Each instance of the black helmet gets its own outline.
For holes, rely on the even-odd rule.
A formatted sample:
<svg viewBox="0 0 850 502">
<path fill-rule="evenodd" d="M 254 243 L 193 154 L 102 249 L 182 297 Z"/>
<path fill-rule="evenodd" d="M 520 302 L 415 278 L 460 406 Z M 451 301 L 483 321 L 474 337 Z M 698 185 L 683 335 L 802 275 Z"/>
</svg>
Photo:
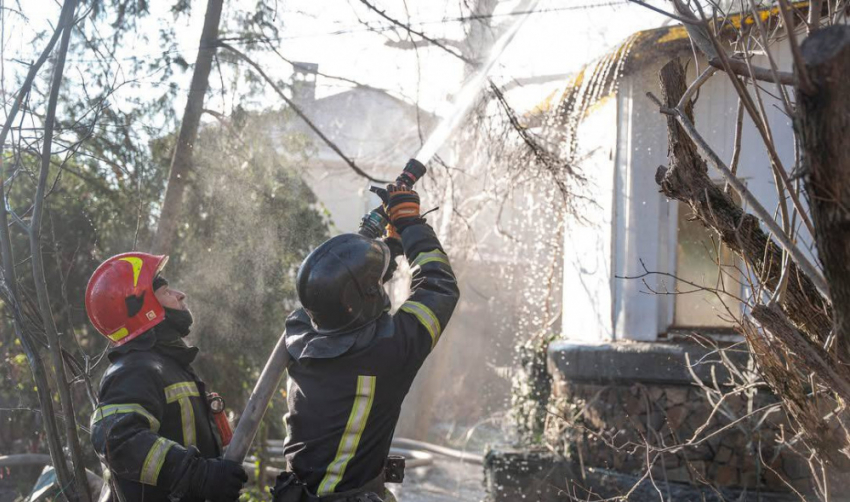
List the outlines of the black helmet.
<svg viewBox="0 0 850 502">
<path fill-rule="evenodd" d="M 301 304 L 310 317 L 317 332 L 325 334 L 338 333 L 358 328 L 379 317 L 389 306 L 389 299 L 383 287 L 383 277 L 389 265 L 391 254 L 387 245 L 383 242 L 355 234 L 342 234 L 326 241 L 307 256 L 299 269 L 296 281 L 297 292 Z"/>
</svg>

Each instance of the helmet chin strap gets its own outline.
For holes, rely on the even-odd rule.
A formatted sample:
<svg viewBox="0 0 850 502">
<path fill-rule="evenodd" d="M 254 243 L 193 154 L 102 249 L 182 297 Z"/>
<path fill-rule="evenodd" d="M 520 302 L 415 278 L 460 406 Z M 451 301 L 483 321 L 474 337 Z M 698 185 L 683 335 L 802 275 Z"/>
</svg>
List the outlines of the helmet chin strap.
<svg viewBox="0 0 850 502">
<path fill-rule="evenodd" d="M 390 265 L 391 257 L 392 253 L 387 244 L 381 241 L 380 243 L 383 253 L 384 263 L 381 275 L 382 279 L 384 277 Z"/>
</svg>

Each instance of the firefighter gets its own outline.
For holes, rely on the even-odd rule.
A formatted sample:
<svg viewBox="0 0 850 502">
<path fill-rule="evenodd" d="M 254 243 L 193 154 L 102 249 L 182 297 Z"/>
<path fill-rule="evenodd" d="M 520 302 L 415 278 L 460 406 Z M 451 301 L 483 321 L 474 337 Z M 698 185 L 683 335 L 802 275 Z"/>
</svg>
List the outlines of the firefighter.
<svg viewBox="0 0 850 502">
<path fill-rule="evenodd" d="M 110 364 L 103 377 L 99 393 L 99 402 L 91 420 L 91 437 L 94 448 L 108 468 L 111 500 L 126 502 L 147 501 L 203 501 L 227 502 L 236 500 L 247 476 L 240 464 L 219 458 L 222 452 L 221 434 L 211 416 L 208 399 L 217 396 L 207 394 L 205 386 L 190 366 L 200 350 L 186 344 L 183 338 L 189 334 L 193 319 L 186 303 L 186 295 L 170 286 L 160 273 L 168 257 L 135 252 L 114 256 L 100 265 L 89 281 L 86 292 L 86 309 L 91 323 L 113 344 L 108 353 Z"/>
<path fill-rule="evenodd" d="M 385 471 L 390 445 L 403 401 L 421 365 L 439 340 L 460 296 L 457 283 L 447 257 L 433 230 L 420 215 L 420 197 L 406 186 L 390 185 L 385 210 L 391 223 L 390 233 L 400 235 L 400 241 L 373 239 L 356 234 L 343 234 L 324 242 L 305 259 L 297 275 L 297 291 L 302 307 L 290 315 L 286 322 L 285 341 L 293 362 L 289 366 L 287 437 L 284 449 L 289 471 L 280 475 L 273 492 L 275 502 L 392 500 L 392 494 L 383 487 L 386 480 L 399 479 L 403 473 Z M 390 316 L 390 302 L 383 285 L 394 269 L 392 248 L 402 249 L 414 272 L 411 295 L 395 314 Z"/>
</svg>

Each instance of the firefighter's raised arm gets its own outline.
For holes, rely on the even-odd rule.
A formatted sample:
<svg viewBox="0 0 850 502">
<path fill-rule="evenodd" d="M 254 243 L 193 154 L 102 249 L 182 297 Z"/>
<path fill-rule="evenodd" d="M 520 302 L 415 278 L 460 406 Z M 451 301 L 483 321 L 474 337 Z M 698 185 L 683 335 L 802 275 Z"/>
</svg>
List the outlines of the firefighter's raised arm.
<svg viewBox="0 0 850 502">
<path fill-rule="evenodd" d="M 390 187 L 388 213 L 391 222 L 400 235 L 405 254 L 413 270 L 412 291 L 410 297 L 399 309 L 398 316 L 412 316 L 420 326 L 420 332 L 426 333 L 430 339 L 430 349 L 435 346 L 451 316 L 459 298 L 459 291 L 456 278 L 451 267 L 449 260 L 433 230 L 420 215 L 420 201 L 418 193 L 403 186 L 399 188 Z"/>
</svg>

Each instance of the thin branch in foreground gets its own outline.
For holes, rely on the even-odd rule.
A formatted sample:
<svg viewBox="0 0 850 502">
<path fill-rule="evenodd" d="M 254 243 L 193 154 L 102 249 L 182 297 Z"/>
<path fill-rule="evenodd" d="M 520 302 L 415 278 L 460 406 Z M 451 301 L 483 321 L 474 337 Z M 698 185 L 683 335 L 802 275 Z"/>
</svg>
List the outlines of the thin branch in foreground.
<svg viewBox="0 0 850 502">
<path fill-rule="evenodd" d="M 627 0 L 627 2 L 636 4 L 643 7 L 662 15 L 674 20 L 681 22 L 684 24 L 702 24 L 701 22 L 693 18 L 689 18 L 668 12 L 653 6 L 641 0 Z"/>
<path fill-rule="evenodd" d="M 342 152 L 340 148 L 321 131 L 291 99 L 286 96 L 280 88 L 260 67 L 257 63 L 252 60 L 246 55 L 225 42 L 218 41 L 218 46 L 230 51 L 251 66 L 273 89 L 290 108 L 307 124 L 309 128 L 321 138 L 323 142 L 348 164 L 349 167 L 359 175 L 371 181 L 378 183 L 389 183 L 389 181 L 376 178 L 362 170 L 356 163 Z"/>
<path fill-rule="evenodd" d="M 702 36 L 706 36 L 710 45 L 706 47 L 701 43 L 697 44 L 706 56 L 711 59 L 715 58 L 719 59 L 723 69 L 728 75 L 732 84 L 742 101 L 764 143 L 770 158 L 772 166 L 780 176 L 787 190 L 796 209 L 810 234 L 814 235 L 814 228 L 799 198 L 793 189 L 775 147 L 764 126 L 763 119 L 756 109 L 755 104 L 746 89 L 743 82 L 736 75 L 732 67 L 733 61 L 727 54 L 720 40 L 711 30 L 702 30 L 698 31 Z M 702 20 L 706 23 L 708 22 L 704 12 L 699 2 L 694 3 Z M 674 0 L 678 9 L 683 9 L 694 15 L 678 0 Z M 692 37 L 693 32 L 689 31 Z"/>
<path fill-rule="evenodd" d="M 787 0 L 778 0 L 779 4 L 779 11 L 784 22 L 789 44 L 794 62 L 795 72 L 799 79 L 798 88 L 803 92 L 807 94 L 813 94 L 816 90 L 809 76 L 794 29 L 794 25 L 791 18 L 790 9 Z"/>
<path fill-rule="evenodd" d="M 734 136 L 732 157 L 729 165 L 731 174 L 737 176 L 738 165 L 740 156 L 743 130 L 743 116 L 744 108 L 739 97 L 736 114 L 736 124 Z M 725 183 L 724 192 L 729 193 L 731 189 L 728 181 Z"/>
<path fill-rule="evenodd" d="M 38 308 L 48 340 L 56 381 L 64 418 L 66 437 L 73 465 L 75 484 L 71 488 L 74 494 L 83 502 L 92 500 L 87 481 L 83 456 L 78 434 L 74 402 L 67 379 L 61 345 L 52 312 L 48 293 L 41 246 L 42 216 L 46 197 L 45 192 L 50 170 L 51 151 L 57 105 L 70 38 L 74 24 L 73 14 L 78 0 L 66 0 L 63 16 L 62 36 L 55 63 L 44 124 L 44 136 L 42 142 L 41 166 L 34 201 L 34 205 L 29 236 L 30 250 L 32 258 L 32 274 L 38 301 Z"/>
</svg>

